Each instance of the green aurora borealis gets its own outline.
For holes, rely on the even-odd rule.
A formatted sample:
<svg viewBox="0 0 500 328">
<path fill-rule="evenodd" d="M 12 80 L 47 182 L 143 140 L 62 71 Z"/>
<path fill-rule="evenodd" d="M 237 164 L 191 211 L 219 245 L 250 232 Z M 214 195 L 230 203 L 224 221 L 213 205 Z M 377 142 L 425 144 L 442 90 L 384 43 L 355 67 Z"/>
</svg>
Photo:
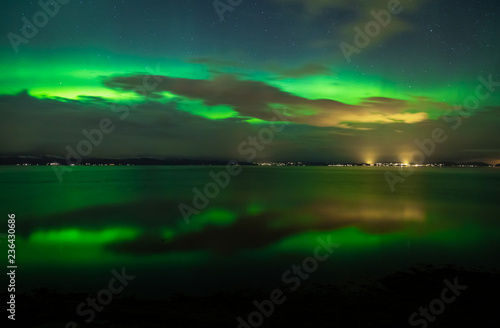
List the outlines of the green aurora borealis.
<svg viewBox="0 0 500 328">
<path fill-rule="evenodd" d="M 259 3 L 244 1 L 220 21 L 211 2 L 189 1 L 152 2 L 122 1 L 103 4 L 95 1 L 73 2 L 60 6 L 57 14 L 26 43 L 19 44 L 15 53 L 8 36 L 1 45 L 0 112 L 2 119 L 2 155 L 66 155 L 66 146 L 74 147 L 82 139 L 81 130 L 94 128 L 100 118 L 109 116 L 118 128 L 88 157 L 171 157 L 245 160 L 237 151 L 238 144 L 270 121 L 271 109 L 286 111 L 291 124 L 263 151 L 258 154 L 257 160 L 402 161 L 415 148 L 414 139 L 427 139 L 434 128 L 444 128 L 449 138 L 447 142 L 428 157 L 427 161 L 462 161 L 481 160 L 491 163 L 500 162 L 499 144 L 494 135 L 499 122 L 498 61 L 498 7 L 494 1 L 485 1 L 480 7 L 464 1 L 401 1 L 402 13 L 392 16 L 390 23 L 348 62 L 339 46 L 343 42 L 354 44 L 356 26 L 362 28 L 373 19 L 369 11 L 385 9 L 387 1 L 355 0 L 356 5 L 348 6 L 342 1 L 294 1 L 276 0 Z M 40 9 L 36 3 L 23 1 L 6 5 L 12 15 L 0 24 L 4 34 L 15 33 L 22 35 L 23 15 L 29 19 Z M 159 76 L 162 82 L 146 95 L 132 90 L 147 75 Z M 121 122 L 110 109 L 114 106 L 132 106 L 132 115 Z M 449 129 L 457 115 L 464 122 L 457 131 Z M 477 90 L 486 97 L 475 102 Z M 464 112 L 459 109 L 465 105 L 474 107 Z M 490 81 L 490 85 L 481 84 L 479 78 Z"/>
</svg>

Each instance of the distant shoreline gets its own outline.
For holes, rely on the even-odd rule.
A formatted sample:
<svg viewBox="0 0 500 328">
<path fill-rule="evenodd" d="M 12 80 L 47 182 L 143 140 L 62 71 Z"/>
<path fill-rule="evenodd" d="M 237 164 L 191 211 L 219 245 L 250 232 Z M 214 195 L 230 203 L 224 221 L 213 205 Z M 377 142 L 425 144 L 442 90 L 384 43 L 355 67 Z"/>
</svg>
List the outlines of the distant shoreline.
<svg viewBox="0 0 500 328">
<path fill-rule="evenodd" d="M 0 158 L 0 166 L 99 166 L 224 166 L 228 164 L 229 160 L 208 160 L 186 159 L 141 158 L 114 159 L 106 158 L 96 158 L 82 159 L 80 164 L 69 164 L 65 158 L 44 156 L 40 157 L 19 156 L 17 157 L 8 157 Z M 365 163 L 333 162 L 303 161 L 263 161 L 250 163 L 248 162 L 238 162 L 233 160 L 234 163 L 244 166 L 272 166 L 276 167 L 289 166 L 353 167 L 454 167 L 500 167 L 500 163 L 495 165 L 482 162 L 467 162 L 463 163 L 449 162 L 435 162 L 420 164 L 393 162 Z"/>
</svg>

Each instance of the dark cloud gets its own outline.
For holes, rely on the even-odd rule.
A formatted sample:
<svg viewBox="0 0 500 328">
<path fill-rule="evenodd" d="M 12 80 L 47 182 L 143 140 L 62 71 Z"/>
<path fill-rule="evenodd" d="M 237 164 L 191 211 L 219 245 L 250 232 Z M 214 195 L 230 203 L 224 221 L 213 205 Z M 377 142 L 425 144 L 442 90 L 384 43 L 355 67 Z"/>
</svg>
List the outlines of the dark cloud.
<svg viewBox="0 0 500 328">
<path fill-rule="evenodd" d="M 265 120 L 270 120 L 275 116 L 272 112 L 271 104 L 300 105 L 308 100 L 286 92 L 281 91 L 280 89 L 259 81 L 239 80 L 232 75 L 220 75 L 211 80 L 204 80 L 181 78 L 161 77 L 162 83 L 154 90 L 159 92 L 163 91 L 167 91 L 180 96 L 192 99 L 203 100 L 207 106 L 224 105 L 231 106 L 243 116 L 259 118 Z M 145 77 L 141 75 L 132 76 L 115 77 L 105 81 L 105 85 L 111 88 L 129 91 L 134 89 L 136 85 L 140 85 L 140 81 Z"/>
<path fill-rule="evenodd" d="M 347 11 L 356 18 L 367 16 L 371 10 L 376 10 L 387 9 L 391 3 L 395 4 L 399 2 L 404 9 L 405 12 L 410 13 L 414 13 L 420 9 L 429 0 L 274 0 L 274 1 L 286 4 L 298 4 L 305 7 L 304 15 L 310 15 L 315 16 L 327 13 L 330 8 Z"/>
<path fill-rule="evenodd" d="M 310 99 L 295 95 L 261 81 L 242 80 L 232 75 L 225 74 L 217 76 L 210 80 L 189 79 L 185 78 L 160 77 L 163 82 L 154 90 L 158 92 L 167 91 L 176 95 L 191 99 L 202 100 L 207 106 L 222 105 L 230 106 L 242 116 L 258 118 L 269 121 L 277 118 L 273 110 L 273 105 L 283 105 L 293 117 L 293 122 L 318 126 L 343 126 L 344 122 L 371 122 L 390 123 L 396 120 L 411 123 L 422 121 L 427 118 L 427 114 L 423 112 L 404 112 L 411 105 L 405 101 L 387 98 L 369 98 L 359 105 L 349 105 L 338 101 L 327 99 Z M 104 82 L 107 87 L 119 90 L 131 91 L 145 79 L 142 75 L 112 77 Z M 314 115 L 300 115 L 304 109 L 314 111 Z"/>
<path fill-rule="evenodd" d="M 425 99 L 409 103 L 402 100 L 386 98 L 367 98 L 358 106 L 347 105 L 330 100 L 312 100 L 290 94 L 261 82 L 243 81 L 228 77 L 208 81 L 170 78 L 161 89 L 174 91 L 183 98 L 201 99 L 208 104 L 222 104 L 231 105 L 246 116 L 272 120 L 271 104 L 280 104 L 292 112 L 304 107 L 315 109 L 316 115 L 288 116 L 292 123 L 285 125 L 285 129 L 273 136 L 273 141 L 257 153 L 255 160 L 323 160 L 344 162 L 383 161 L 395 161 L 403 159 L 418 148 L 414 141 L 432 138 L 433 129 L 441 128 L 449 138 L 425 158 L 426 162 L 435 161 L 462 161 L 481 159 L 496 163 L 500 161 L 500 155 L 493 150 L 500 149 L 498 138 L 494 138 L 500 124 L 500 109 L 495 107 L 485 108 L 462 118 L 457 110 L 449 119 L 428 119 L 425 113 L 405 113 L 404 108 L 423 106 L 420 102 L 430 101 Z M 81 130 L 90 131 L 99 127 L 100 121 L 105 118 L 110 119 L 116 127 L 113 132 L 104 135 L 102 143 L 94 147 L 90 155 L 81 157 L 160 157 L 216 159 L 245 161 L 246 157 L 239 153 L 238 146 L 252 136 L 258 136 L 259 131 L 267 125 L 247 123 L 241 118 L 213 120 L 179 110 L 178 102 L 166 102 L 147 99 L 133 108 L 125 119 L 121 118 L 122 113 L 113 111 L 113 105 L 103 99 L 39 99 L 22 92 L 18 95 L 0 97 L 0 125 L 1 155 L 50 155 L 67 156 L 67 145 L 75 150 L 80 141 L 87 140 Z M 141 77 L 121 77 L 109 82 L 126 89 Z"/>
<path fill-rule="evenodd" d="M 302 14 L 308 20 L 318 19 L 319 16 L 331 15 L 333 10 L 336 14 L 337 19 L 332 19 L 332 22 L 338 23 L 335 25 L 333 37 L 317 39 L 310 42 L 310 45 L 315 48 L 333 47 L 338 49 L 340 42 L 346 42 L 353 45 L 353 40 L 356 34 L 353 28 L 358 27 L 363 30 L 368 22 L 375 20 L 371 13 L 373 10 L 377 12 L 388 9 L 390 3 L 397 3 L 401 4 L 396 8 L 402 8 L 401 13 L 391 15 L 391 22 L 386 26 L 381 28 L 380 32 L 376 37 L 378 42 L 371 42 L 364 50 L 382 42 L 391 37 L 413 30 L 414 26 L 412 18 L 425 4 L 429 2 L 428 0 L 323 0 L 273 0 L 280 3 L 291 5 L 299 5 L 303 7 Z M 339 20 L 338 16 L 349 19 Z"/>
<path fill-rule="evenodd" d="M 277 64 L 271 65 L 266 64 L 262 67 L 264 71 L 278 74 L 280 78 L 300 78 L 319 75 L 328 76 L 334 75 L 331 67 L 325 64 L 314 62 L 292 67 L 283 67 Z M 242 62 L 214 57 L 197 57 L 188 60 L 189 63 L 193 63 L 205 65 L 207 67 L 208 71 L 216 75 L 221 74 L 225 72 L 229 72 L 233 75 L 238 75 L 245 76 L 245 73 L 234 73 L 235 69 L 244 69 L 248 70 L 250 67 Z"/>
<path fill-rule="evenodd" d="M 115 127 L 113 133 L 105 134 L 101 143 L 93 148 L 91 154 L 83 157 L 112 157 L 116 158 L 146 156 L 189 158 L 226 158 L 232 156 L 237 144 L 228 142 L 228 135 L 238 140 L 244 139 L 251 129 L 249 124 L 237 119 L 230 119 L 213 121 L 178 109 L 176 102 L 164 103 L 150 101 L 139 103 L 133 108 L 123 104 L 115 105 L 103 99 L 99 102 L 80 100 L 39 99 L 25 93 L 14 96 L 0 96 L 0 138 L 2 145 L 1 153 L 4 155 L 15 154 L 46 155 L 67 156 L 66 146 L 76 149 L 77 144 L 88 138 L 81 132 L 85 130 L 90 131 L 98 128 L 102 119 L 109 119 Z M 128 116 L 122 116 L 128 111 Z"/>
</svg>

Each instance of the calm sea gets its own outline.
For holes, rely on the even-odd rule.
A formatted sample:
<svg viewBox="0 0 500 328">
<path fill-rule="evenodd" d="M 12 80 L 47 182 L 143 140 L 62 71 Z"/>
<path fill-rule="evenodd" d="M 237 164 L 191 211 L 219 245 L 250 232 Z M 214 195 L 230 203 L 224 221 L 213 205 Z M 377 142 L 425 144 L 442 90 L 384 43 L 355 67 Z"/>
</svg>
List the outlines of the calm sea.
<svg viewBox="0 0 500 328">
<path fill-rule="evenodd" d="M 282 275 L 294 265 L 301 265 L 305 259 L 314 255 L 322 240 L 338 244 L 331 256 L 317 264 L 307 281 L 331 283 L 348 279 L 368 279 L 419 265 L 452 265 L 470 267 L 498 268 L 498 251 L 500 244 L 500 170 L 495 168 L 419 168 L 391 192 L 384 172 L 400 173 L 396 168 L 354 167 L 243 167 L 241 173 L 219 182 L 228 186 L 215 188 L 213 175 L 225 171 L 226 167 L 170 166 L 75 167 L 59 182 L 52 168 L 43 166 L 11 167 L 0 167 L 1 205 L 5 226 L 2 232 L 7 232 L 7 213 L 16 213 L 16 238 L 17 284 L 23 291 L 46 287 L 58 290 L 81 290 L 105 286 L 111 277 L 111 270 L 125 268 L 127 273 L 136 276 L 128 291 L 150 295 L 167 295 L 177 292 L 203 293 L 216 290 L 249 286 L 276 286 L 282 283 Z M 195 213 L 185 220 L 179 209 L 180 203 L 184 209 L 191 207 Z M 196 196 L 195 190 L 209 193 L 207 198 Z M 8 243 L 3 235 L 2 248 Z"/>
</svg>

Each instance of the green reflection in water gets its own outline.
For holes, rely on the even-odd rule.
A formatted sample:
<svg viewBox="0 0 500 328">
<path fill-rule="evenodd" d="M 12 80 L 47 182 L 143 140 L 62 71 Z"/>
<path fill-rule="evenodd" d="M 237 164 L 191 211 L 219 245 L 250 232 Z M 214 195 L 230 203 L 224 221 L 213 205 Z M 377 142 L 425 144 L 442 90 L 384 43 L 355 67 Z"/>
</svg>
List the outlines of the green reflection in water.
<svg viewBox="0 0 500 328">
<path fill-rule="evenodd" d="M 175 230 L 168 228 L 164 229 L 163 229 L 161 234 L 164 239 L 170 239 L 174 237 L 177 234 Z"/>
<path fill-rule="evenodd" d="M 314 248 L 318 246 L 318 237 L 325 241 L 329 240 L 333 243 L 338 243 L 338 244 L 363 247 L 379 245 L 384 238 L 397 238 L 397 234 L 387 235 L 383 236 L 378 234 L 371 234 L 365 233 L 354 227 L 349 227 L 340 230 L 324 232 L 309 232 L 290 237 L 282 240 L 275 244 L 272 248 L 277 251 L 284 251 L 288 252 L 293 251 L 307 251 L 314 250 Z"/>
<path fill-rule="evenodd" d="M 498 249 L 499 222 L 498 187 L 500 176 L 496 169 L 419 169 L 392 193 L 388 187 L 384 175 L 386 168 L 272 167 L 247 167 L 198 215 L 191 216 L 189 225 L 184 221 L 177 207 L 180 202 L 190 204 L 193 197 L 192 189 L 207 182 L 214 167 L 77 167 L 59 183 L 51 167 L 1 167 L 0 179 L 5 186 L 0 193 L 4 201 L 4 212 L 15 213 L 18 218 L 16 244 L 19 260 L 26 274 L 49 277 L 57 284 L 61 284 L 60 279 L 51 277 L 54 271 L 98 273 L 123 266 L 155 273 L 162 270 L 166 277 L 196 275 L 213 267 L 212 279 L 217 280 L 221 272 L 233 272 L 234 268 L 244 281 L 255 276 L 255 267 L 280 270 L 314 253 L 319 237 L 342 245 L 325 266 L 338 267 L 342 263 L 346 269 L 358 264 L 389 269 L 401 264 L 426 263 L 477 263 L 498 266 L 493 250 Z M 149 236 L 154 250 L 157 242 L 159 251 L 142 253 L 126 252 L 115 251 L 110 247 L 113 243 L 134 242 L 144 237 L 147 245 Z M 189 237 L 192 233 L 200 247 L 191 248 L 181 242 L 163 252 L 161 243 L 175 242 L 177 237 Z M 228 253 L 217 253 L 212 246 L 215 240 L 219 244 L 227 243 Z M 277 277 L 271 274 L 268 279 Z"/>
<path fill-rule="evenodd" d="M 112 228 L 99 231 L 87 231 L 82 229 L 78 229 L 73 229 L 54 230 L 46 231 L 37 231 L 32 234 L 29 239 L 29 242 L 34 243 L 58 243 L 63 242 L 63 243 L 86 244 L 103 244 L 126 239 L 133 239 L 139 235 L 139 230 L 128 228 Z"/>
<path fill-rule="evenodd" d="M 201 231 L 206 227 L 211 225 L 220 226 L 226 226 L 231 224 L 235 222 L 238 218 L 237 213 L 227 209 L 219 208 L 212 209 L 208 209 L 193 217 L 189 224 L 183 221 L 179 221 L 177 228 L 178 231 L 187 232 Z"/>
<path fill-rule="evenodd" d="M 283 239 L 268 248 L 267 251 L 310 253 L 319 245 L 318 239 L 328 242 L 340 244 L 343 252 L 339 252 L 339 257 L 346 256 L 352 252 L 365 252 L 387 247 L 392 251 L 400 251 L 404 247 L 418 246 L 431 249 L 447 250 L 448 252 L 459 253 L 471 248 L 471 245 L 479 245 L 485 238 L 493 240 L 495 235 L 499 235 L 500 229 L 492 229 L 487 236 L 480 226 L 468 224 L 468 225 L 455 228 L 424 232 L 410 228 L 406 230 L 387 233 L 371 233 L 363 231 L 356 227 L 349 227 L 331 231 L 314 231 L 303 233 Z"/>
<path fill-rule="evenodd" d="M 260 214 L 261 213 L 265 210 L 265 206 L 263 204 L 257 203 L 252 203 L 247 206 L 247 211 L 246 209 L 247 214 L 254 215 Z"/>
</svg>

